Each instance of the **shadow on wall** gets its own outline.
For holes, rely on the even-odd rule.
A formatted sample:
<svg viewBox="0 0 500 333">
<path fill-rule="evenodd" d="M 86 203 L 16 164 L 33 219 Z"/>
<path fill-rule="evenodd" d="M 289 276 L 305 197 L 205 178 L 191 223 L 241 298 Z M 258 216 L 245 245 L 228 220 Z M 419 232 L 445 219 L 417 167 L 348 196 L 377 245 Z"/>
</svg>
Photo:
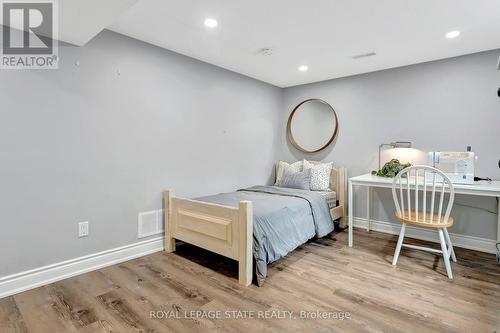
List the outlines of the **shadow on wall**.
<svg viewBox="0 0 500 333">
<path fill-rule="evenodd" d="M 270 174 L 268 179 L 267 180 L 267 184 L 272 185 L 274 185 L 276 181 L 276 165 L 277 161 L 276 160 L 274 167 L 272 168 L 272 172 Z"/>
</svg>

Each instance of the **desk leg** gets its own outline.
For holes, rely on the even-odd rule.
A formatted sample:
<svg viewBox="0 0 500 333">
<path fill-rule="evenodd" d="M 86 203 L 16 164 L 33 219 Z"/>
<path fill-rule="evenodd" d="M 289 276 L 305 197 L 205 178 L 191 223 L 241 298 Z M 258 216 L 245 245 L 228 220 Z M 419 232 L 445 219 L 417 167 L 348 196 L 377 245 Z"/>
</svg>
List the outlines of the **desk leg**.
<svg viewBox="0 0 500 333">
<path fill-rule="evenodd" d="M 366 228 L 367 232 L 370 232 L 371 226 L 371 200 L 372 188 L 373 187 L 369 186 L 367 188 L 367 224 Z"/>
<path fill-rule="evenodd" d="M 348 186 L 348 246 L 351 247 L 353 246 L 353 186 L 351 181 L 349 181 Z"/>
<path fill-rule="evenodd" d="M 498 208 L 497 213 L 498 211 L 497 220 L 497 243 L 499 243 L 500 241 L 500 197 L 497 197 Z"/>
</svg>

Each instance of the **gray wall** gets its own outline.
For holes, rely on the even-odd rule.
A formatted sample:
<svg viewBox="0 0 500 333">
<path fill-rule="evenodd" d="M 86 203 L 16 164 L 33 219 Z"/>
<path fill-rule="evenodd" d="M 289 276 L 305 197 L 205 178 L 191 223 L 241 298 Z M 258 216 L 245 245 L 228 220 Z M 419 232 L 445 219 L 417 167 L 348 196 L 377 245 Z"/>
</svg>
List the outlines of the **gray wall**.
<svg viewBox="0 0 500 333">
<path fill-rule="evenodd" d="M 500 170 L 497 165 L 500 154 L 500 100 L 495 93 L 500 86 L 500 73 L 496 68 L 499 50 L 450 59 L 305 85 L 285 89 L 285 97 L 281 123 L 281 160 L 295 160 L 304 158 L 333 161 L 338 165 L 347 167 L 351 176 L 367 173 L 377 167 L 378 144 L 399 140 L 410 140 L 421 151 L 460 151 L 470 144 L 479 157 L 476 175 L 500 179 Z M 309 155 L 298 152 L 287 142 L 285 128 L 286 120 L 293 107 L 301 101 L 309 98 L 321 98 L 330 103 L 338 114 L 340 130 L 337 140 L 323 152 Z M 467 208 L 456 204 L 453 213 L 457 221 L 451 232 L 495 240 L 496 230 L 496 215 L 485 211 L 497 212 L 496 199 L 458 196 L 455 203 L 479 207 L 484 209 Z M 392 220 L 394 208 L 389 190 L 375 191 L 373 218 L 382 221 Z M 365 191 L 360 189 L 357 194 L 355 217 L 365 217 Z"/>
<path fill-rule="evenodd" d="M 0 71 L 0 184 L 0 218 L 2 225 L 0 235 L 0 277 L 17 272 L 137 242 L 137 212 L 161 208 L 161 190 L 175 188 L 181 196 L 195 196 L 230 190 L 249 185 L 266 183 L 270 179 L 280 140 L 279 133 L 283 90 L 266 84 L 105 30 L 84 48 L 66 46 L 60 48 L 60 70 L 38 71 Z M 77 239 L 77 222 L 90 220 L 90 237 Z"/>
<path fill-rule="evenodd" d="M 275 159 L 294 160 L 304 158 L 329 160 L 349 168 L 351 176 L 375 169 L 378 143 L 401 139 L 413 141 L 421 150 L 460 150 L 470 144 L 479 155 L 478 174 L 500 179 L 496 161 L 499 157 L 500 100 L 494 95 L 500 83 L 500 73 L 495 71 L 497 51 L 285 89 L 281 89 L 105 30 L 83 48 L 64 46 L 60 48 L 61 68 L 56 71 L 0 71 L 0 217 L 2 224 L 0 235 L 0 276 L 6 275 L 137 242 L 137 213 L 161 208 L 161 190 L 175 187 L 179 195 L 192 197 L 270 182 Z M 322 98 L 334 105 L 339 117 L 340 132 L 335 144 L 322 153 L 306 156 L 291 148 L 285 138 L 285 124 L 289 111 L 300 101 L 310 97 Z M 457 207 L 458 222 L 453 231 L 493 239 L 495 234 L 495 216 L 482 210 Z M 388 191 L 377 191 L 375 200 L 385 202 L 374 208 L 375 219 L 388 220 L 394 211 Z M 458 197 L 458 201 L 496 211 L 494 199 L 474 199 Z M 90 237 L 77 239 L 77 222 L 90 220 Z M 358 209 L 355 215 L 364 216 L 364 210 Z"/>
</svg>

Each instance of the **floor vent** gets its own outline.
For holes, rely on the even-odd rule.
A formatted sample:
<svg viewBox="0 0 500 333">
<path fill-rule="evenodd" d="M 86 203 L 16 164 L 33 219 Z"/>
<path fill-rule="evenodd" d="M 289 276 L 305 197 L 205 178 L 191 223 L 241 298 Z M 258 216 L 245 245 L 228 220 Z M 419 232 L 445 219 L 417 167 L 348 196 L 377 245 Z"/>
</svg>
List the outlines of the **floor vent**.
<svg viewBox="0 0 500 333">
<path fill-rule="evenodd" d="M 163 210 L 155 210 L 153 211 L 142 212 L 138 214 L 138 238 L 143 238 L 163 233 L 163 229 L 162 216 Z"/>
</svg>

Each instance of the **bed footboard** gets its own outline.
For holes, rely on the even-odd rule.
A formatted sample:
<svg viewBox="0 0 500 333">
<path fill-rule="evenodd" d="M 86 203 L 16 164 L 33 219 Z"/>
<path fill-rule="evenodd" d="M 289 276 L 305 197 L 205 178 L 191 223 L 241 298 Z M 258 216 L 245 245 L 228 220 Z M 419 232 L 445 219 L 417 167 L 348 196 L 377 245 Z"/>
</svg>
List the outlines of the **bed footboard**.
<svg viewBox="0 0 500 333">
<path fill-rule="evenodd" d="M 170 252 L 175 251 L 175 240 L 181 240 L 238 261 L 239 265 L 239 283 L 246 286 L 250 285 L 252 281 L 253 247 L 253 218 L 252 201 L 241 201 L 237 208 L 175 197 L 174 190 L 164 191 L 165 237 L 165 251 Z"/>
</svg>

